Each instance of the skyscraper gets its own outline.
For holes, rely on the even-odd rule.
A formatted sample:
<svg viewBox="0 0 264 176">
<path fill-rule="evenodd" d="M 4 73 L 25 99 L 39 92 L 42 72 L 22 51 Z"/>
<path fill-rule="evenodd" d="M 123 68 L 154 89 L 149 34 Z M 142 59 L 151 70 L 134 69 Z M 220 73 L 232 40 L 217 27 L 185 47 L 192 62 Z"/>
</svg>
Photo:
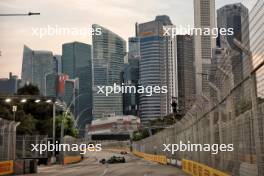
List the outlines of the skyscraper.
<svg viewBox="0 0 264 176">
<path fill-rule="evenodd" d="M 18 85 L 20 81 L 19 81 L 17 76 L 13 75 L 12 75 L 11 71 L 9 74 L 9 78 L 0 78 L 0 94 L 13 94 L 17 93 Z"/>
<path fill-rule="evenodd" d="M 180 107 L 183 111 L 184 112 L 188 111 L 191 107 L 195 99 L 195 79 L 194 58 L 194 47 L 193 36 L 185 35 L 177 35 L 177 58 L 178 78 L 178 102 Z"/>
<path fill-rule="evenodd" d="M 212 53 L 212 48 L 214 48 L 216 44 L 216 42 L 212 35 L 206 35 L 202 34 L 202 35 L 199 34 L 194 36 L 195 59 L 195 63 L 196 85 L 196 95 L 198 96 L 203 94 L 208 96 L 209 94 L 209 89 L 208 80 L 210 69 Z M 199 29 L 201 28 L 204 32 L 204 28 L 211 28 L 209 29 L 215 28 L 215 0 L 194 0 L 194 27 Z"/>
<path fill-rule="evenodd" d="M 56 97 L 57 95 L 57 85 L 58 77 L 57 73 L 53 72 L 55 73 L 46 74 L 45 77 L 45 96 L 49 96 Z"/>
<path fill-rule="evenodd" d="M 63 97 L 65 93 L 65 83 L 67 79 L 68 81 L 69 77 L 67 74 L 60 74 L 58 75 L 57 86 L 57 97 L 59 98 L 63 98 Z"/>
<path fill-rule="evenodd" d="M 138 86 L 139 76 L 139 71 L 140 47 L 140 39 L 137 37 L 133 37 L 129 38 L 129 46 L 128 59 L 128 63 L 125 64 L 122 74 L 123 81 L 124 85 L 129 86 Z M 123 96 L 123 113 L 126 115 L 132 115 L 139 116 L 139 94 L 137 93 L 124 93 Z"/>
<path fill-rule="evenodd" d="M 126 41 L 116 34 L 109 30 L 99 25 L 95 24 L 92 27 L 95 29 L 100 27 L 102 32 L 101 35 L 93 35 L 93 69 L 94 77 L 93 110 L 93 118 L 100 118 L 107 114 L 111 114 L 122 115 L 123 112 L 122 93 L 117 94 L 117 93 L 106 96 L 103 94 L 97 94 L 97 86 L 113 86 L 115 83 L 121 85 L 121 73 L 124 62 L 124 57 L 126 53 Z"/>
<path fill-rule="evenodd" d="M 59 97 L 58 94 L 58 92 L 59 76 L 62 72 L 61 55 L 54 55 L 53 58 L 53 72 L 45 75 L 45 95 L 48 96 Z"/>
<path fill-rule="evenodd" d="M 79 91 L 77 96 L 67 96 L 72 97 L 72 101 L 78 102 L 79 106 L 75 108 L 75 117 L 80 116 L 78 121 L 78 125 L 79 129 L 84 129 L 85 124 L 91 122 L 92 118 L 92 76 L 92 64 L 91 45 L 83 43 L 75 42 L 63 44 L 62 49 L 62 72 L 68 75 L 69 79 L 73 80 L 78 79 L 79 81 Z M 66 87 L 65 89 L 65 94 L 68 94 Z M 72 91 L 71 87 L 68 91 Z M 67 103 L 71 102 L 67 100 Z"/>
<path fill-rule="evenodd" d="M 139 84 L 145 87 L 148 86 L 167 86 L 168 93 L 153 94 L 152 96 L 148 96 L 145 94 L 140 94 L 140 101 L 139 105 L 140 115 L 141 121 L 147 121 L 161 117 L 162 117 L 172 112 L 171 104 L 173 97 L 177 97 L 177 77 L 176 54 L 176 40 L 170 36 L 163 36 L 163 27 L 168 25 L 172 25 L 169 17 L 164 15 L 165 16 L 157 16 L 155 20 L 145 23 L 139 24 L 138 29 L 138 36 L 140 39 L 140 51 L 139 74 Z"/>
<path fill-rule="evenodd" d="M 35 51 L 26 46 L 24 46 L 23 56 L 22 71 L 22 85 L 24 85 L 28 83 L 30 83 L 38 87 L 42 95 L 45 95 L 45 79 L 46 75 L 54 72 L 54 67 L 53 56 L 52 52 L 48 51 Z"/>
<path fill-rule="evenodd" d="M 55 73 L 60 74 L 62 73 L 62 65 L 61 61 L 62 63 L 61 59 L 61 55 L 54 55 L 54 66 L 55 64 L 54 71 Z"/>
<path fill-rule="evenodd" d="M 249 37 L 249 19 L 248 10 L 245 6 L 240 3 L 235 3 L 237 4 L 232 4 L 226 5 L 223 7 L 217 10 L 217 22 L 218 28 L 233 28 L 234 33 L 233 35 L 229 35 L 221 36 L 220 41 L 220 47 L 225 48 L 230 48 L 232 51 L 231 61 L 232 65 L 232 72 L 234 80 L 234 85 L 236 85 L 240 83 L 250 72 L 247 60 L 247 58 L 243 58 L 243 52 L 238 48 L 234 45 L 233 40 L 236 39 L 242 43 L 248 49 L 250 48 Z M 251 91 L 245 89 L 244 91 L 242 87 L 239 87 L 237 91 L 236 92 L 236 98 L 239 99 L 243 98 L 243 96 L 246 92 L 250 92 Z M 226 39 L 227 43 L 224 41 Z M 249 89 L 249 86 L 245 86 L 248 87 Z"/>
</svg>

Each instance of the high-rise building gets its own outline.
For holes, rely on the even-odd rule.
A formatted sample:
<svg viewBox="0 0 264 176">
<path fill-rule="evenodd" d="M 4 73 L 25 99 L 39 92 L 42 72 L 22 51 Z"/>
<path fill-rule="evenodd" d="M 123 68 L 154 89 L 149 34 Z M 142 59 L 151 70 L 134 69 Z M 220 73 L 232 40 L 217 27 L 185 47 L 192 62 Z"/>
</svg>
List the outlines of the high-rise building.
<svg viewBox="0 0 264 176">
<path fill-rule="evenodd" d="M 223 82 L 221 77 L 223 74 L 223 73 L 220 68 L 230 68 L 230 60 L 228 59 L 227 50 L 224 48 L 217 47 L 213 49 L 212 55 L 212 59 L 210 75 L 209 79 L 212 84 L 210 87 L 211 87 L 210 92 L 210 98 L 212 99 L 216 99 L 216 102 L 219 101 L 219 97 L 218 97 L 217 93 L 221 93 L 216 91 L 216 88 L 222 88 L 223 90 Z M 220 69 L 220 74 L 219 72 Z"/>
<path fill-rule="evenodd" d="M 135 60 L 135 62 L 138 62 L 140 58 L 140 38 L 138 37 L 130 37 L 128 40 L 129 45 L 128 48 L 129 46 L 128 58 L 128 62 L 131 63 Z"/>
<path fill-rule="evenodd" d="M 58 74 L 61 74 L 62 72 L 62 66 L 61 55 L 54 55 L 53 60 L 54 58 L 53 62 L 54 60 L 54 64 L 55 68 L 54 66 L 54 72 Z"/>
<path fill-rule="evenodd" d="M 64 96 L 65 92 L 65 81 L 69 79 L 69 76 L 66 74 L 60 74 L 58 75 L 57 86 L 57 96 L 58 98 L 62 98 Z"/>
<path fill-rule="evenodd" d="M 176 41 L 174 37 L 168 36 L 163 36 L 163 27 L 172 25 L 171 21 L 169 17 L 164 15 L 165 16 L 157 16 L 155 20 L 145 23 L 139 24 L 138 29 L 138 36 L 140 39 L 140 50 L 139 73 L 139 84 L 145 87 L 148 86 L 167 86 L 168 93 L 153 94 L 152 96 L 148 96 L 145 94 L 140 94 L 140 100 L 139 105 L 140 115 L 141 121 L 145 122 L 154 119 L 164 116 L 172 112 L 171 103 L 173 98 L 177 96 L 177 77 L 176 54 Z"/>
<path fill-rule="evenodd" d="M 61 55 L 54 55 L 53 58 L 53 67 L 54 65 L 53 72 L 51 73 L 49 73 L 45 75 L 45 93 L 46 96 L 59 97 L 58 93 L 59 75 L 61 75 L 62 72 Z"/>
<path fill-rule="evenodd" d="M 247 58 L 243 58 L 243 53 L 240 49 L 236 47 L 233 41 L 235 38 L 239 41 L 248 49 L 250 48 L 249 37 L 249 17 L 248 10 L 245 6 L 240 3 L 236 3 L 234 4 L 230 4 L 223 7 L 217 10 L 217 22 L 218 28 L 233 28 L 234 34 L 230 35 L 221 36 L 220 41 L 220 47 L 225 48 L 229 48 L 233 51 L 229 54 L 231 55 L 232 68 L 232 72 L 234 81 L 234 85 L 239 84 L 243 79 L 245 77 L 251 72 L 248 65 Z M 235 98 L 239 99 L 243 98 L 245 93 L 251 91 L 244 89 L 243 91 L 243 87 L 237 88 Z M 250 86 L 245 86 L 248 87 Z"/>
<path fill-rule="evenodd" d="M 106 97 L 104 94 L 97 94 L 98 90 L 97 86 L 113 86 L 115 83 L 121 85 L 121 73 L 124 62 L 124 57 L 126 53 L 126 41 L 116 34 L 109 30 L 99 25 L 95 24 L 92 26 L 95 30 L 97 28 L 101 28 L 101 35 L 93 35 L 93 67 L 94 79 L 93 106 L 93 118 L 100 118 L 104 116 L 102 115 L 115 113 L 117 115 L 122 115 L 123 113 L 122 93 L 113 93 Z"/>
<path fill-rule="evenodd" d="M 75 106 L 75 118 L 79 117 L 78 120 L 78 125 L 79 129 L 84 129 L 85 124 L 91 122 L 92 118 L 92 64 L 91 45 L 83 43 L 75 42 L 69 43 L 63 44 L 62 49 L 62 72 L 68 75 L 69 79 L 73 80 L 78 79 L 79 85 L 78 90 L 78 95 L 74 96 L 66 95 L 72 99 L 70 100 L 65 100 L 68 104 L 73 101 L 78 102 L 79 106 Z M 65 88 L 65 94 L 68 94 L 67 87 L 67 82 Z M 70 94 L 72 93 L 72 88 L 69 88 Z M 80 131 L 83 132 L 83 130 Z"/>
<path fill-rule="evenodd" d="M 178 79 L 178 101 L 180 108 L 183 112 L 184 113 L 188 111 L 191 107 L 192 106 L 194 101 L 195 101 L 195 77 L 194 56 L 194 47 L 193 36 L 185 35 L 177 35 L 177 59 Z"/>
<path fill-rule="evenodd" d="M 253 25 L 249 25 L 250 37 L 250 50 L 252 53 L 252 60 L 250 60 L 246 57 L 249 64 L 248 65 L 252 64 L 253 68 L 257 68 L 261 63 L 264 59 L 264 45 L 259 43 L 264 42 L 264 34 L 263 36 L 264 30 L 263 26 L 264 22 L 264 17 L 263 19 L 264 13 L 264 8 L 263 10 L 264 5 L 264 1 L 259 0 L 261 1 L 257 1 L 256 5 L 252 8 L 250 12 L 249 17 L 250 24 L 255 24 Z M 262 66 L 262 69 L 260 69 L 256 72 L 257 90 L 258 97 L 263 99 L 264 97 L 264 87 L 263 83 L 264 77 L 264 70 Z M 255 21 L 254 22 L 254 23 L 251 22 Z"/>
<path fill-rule="evenodd" d="M 72 114 L 75 116 L 75 120 L 77 120 L 77 118 L 80 114 L 80 102 L 78 96 L 80 95 L 80 91 L 79 86 L 80 86 L 79 79 L 77 78 L 73 79 L 69 79 L 65 80 L 64 90 L 63 99 L 64 101 L 68 106 Z M 80 124 L 79 127 L 82 127 L 82 124 Z M 81 119 L 79 120 L 84 120 L 82 119 Z"/>
<path fill-rule="evenodd" d="M 57 73 L 53 72 L 55 73 L 46 74 L 45 79 L 45 96 L 47 96 L 56 97 L 57 95 L 57 85 L 58 77 Z"/>
<path fill-rule="evenodd" d="M 53 56 L 52 52 L 48 51 L 43 51 L 31 50 L 28 46 L 24 46 L 23 56 L 22 71 L 22 77 L 21 75 L 22 81 L 22 85 L 28 84 L 30 83 L 38 87 L 42 95 L 45 95 L 45 79 L 46 75 L 54 72 L 54 67 Z"/>
<path fill-rule="evenodd" d="M 199 96 L 203 94 L 208 96 L 209 95 L 209 91 L 208 78 L 210 73 L 210 69 L 212 54 L 212 48 L 214 48 L 216 44 L 216 42 L 215 37 L 214 39 L 212 35 L 204 35 L 205 28 L 209 28 L 211 29 L 216 28 L 215 23 L 215 0 L 194 0 L 194 27 L 200 29 L 203 31 L 201 35 L 200 34 L 194 35 L 195 60 L 196 88 L 196 95 Z"/>
<path fill-rule="evenodd" d="M 20 81 L 19 81 L 18 77 L 14 75 L 13 76 L 11 72 L 9 74 L 9 78 L 0 78 L 0 94 L 13 94 L 17 93 L 18 85 Z"/>
<path fill-rule="evenodd" d="M 137 37 L 133 37 L 129 38 L 129 46 L 128 59 L 128 63 L 125 64 L 122 74 L 123 82 L 125 86 L 133 86 L 137 87 L 138 86 L 139 76 L 139 65 L 140 53 L 140 49 L 139 51 L 140 45 L 139 38 Z M 123 113 L 126 115 L 132 115 L 139 116 L 139 94 L 137 93 L 124 93 L 123 96 Z"/>
</svg>

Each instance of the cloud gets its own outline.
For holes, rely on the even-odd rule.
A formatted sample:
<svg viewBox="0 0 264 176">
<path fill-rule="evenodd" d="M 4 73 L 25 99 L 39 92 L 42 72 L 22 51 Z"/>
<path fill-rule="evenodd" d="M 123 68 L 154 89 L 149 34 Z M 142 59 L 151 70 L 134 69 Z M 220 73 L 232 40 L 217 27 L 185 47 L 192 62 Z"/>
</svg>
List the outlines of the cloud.
<svg viewBox="0 0 264 176">
<path fill-rule="evenodd" d="M 1 17 L 0 26 L 0 50 L 4 53 L 0 57 L 1 70 L 0 77 L 7 75 L 10 70 L 17 74 L 20 74 L 21 66 L 23 44 L 27 43 L 31 48 L 36 49 L 50 50 L 54 53 L 61 54 L 61 45 L 66 42 L 79 41 L 86 43 L 91 43 L 91 37 L 77 36 L 57 36 L 40 39 L 31 35 L 31 27 L 44 27 L 48 25 L 58 25 L 62 27 L 89 27 L 95 23 L 102 25 L 126 39 L 131 36 L 134 36 L 134 25 L 136 21 L 140 23 L 154 20 L 156 15 L 160 15 L 167 14 L 175 25 L 182 25 L 193 24 L 193 0 L 166 0 L 168 1 L 160 0 L 55 0 L 29 0 L 25 1 L 17 0 L 1 0 L 0 5 L 1 13 L 26 13 L 30 11 L 35 12 L 40 12 L 41 16 L 19 17 Z M 252 6 L 252 2 L 256 0 L 217 0 L 217 8 L 225 4 L 236 2 L 241 2 L 248 6 Z M 11 65 L 14 63 L 18 63 L 15 65 Z"/>
</svg>

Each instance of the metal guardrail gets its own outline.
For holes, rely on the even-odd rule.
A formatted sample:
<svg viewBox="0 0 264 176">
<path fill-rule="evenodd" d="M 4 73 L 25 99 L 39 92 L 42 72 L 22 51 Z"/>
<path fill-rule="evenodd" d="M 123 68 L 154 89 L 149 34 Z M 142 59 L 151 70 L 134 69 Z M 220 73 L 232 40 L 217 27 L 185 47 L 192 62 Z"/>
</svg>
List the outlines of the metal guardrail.
<svg viewBox="0 0 264 176">
<path fill-rule="evenodd" d="M 240 48 L 243 56 L 243 61 L 239 60 L 231 60 L 237 58 L 231 53 L 234 53 L 231 48 L 224 48 L 226 51 L 221 58 L 217 58 L 213 64 L 214 72 L 210 74 L 209 95 L 200 95 L 196 100 L 192 107 L 180 122 L 148 138 L 133 143 L 133 149 L 145 153 L 161 155 L 180 161 L 186 159 L 193 162 L 200 163 L 208 167 L 217 169 L 236 176 L 242 176 L 247 175 L 256 176 L 260 176 L 264 175 L 264 82 L 264 47 L 263 43 L 264 39 L 264 30 L 263 26 L 264 22 L 264 0 L 258 0 L 249 15 L 250 19 L 249 24 L 242 24 L 245 28 L 249 28 L 250 36 L 250 41 L 242 41 L 244 45 L 250 42 L 250 48 Z M 234 150 L 230 152 L 224 151 L 220 151 L 216 154 L 212 154 L 211 151 L 175 151 L 173 155 L 170 151 L 163 151 L 163 144 L 179 144 L 180 142 L 187 144 L 188 142 L 194 144 L 219 144 L 233 144 Z M 235 74 L 234 70 L 238 70 L 236 62 L 243 62 L 243 69 L 241 73 L 243 76 L 242 80 L 235 80 Z M 244 50 L 250 50 L 248 53 Z"/>
<path fill-rule="evenodd" d="M 39 151 L 32 151 L 32 145 L 41 144 L 47 144 L 48 140 L 48 136 L 46 135 L 24 135 L 22 136 L 20 135 L 16 137 L 16 146 L 17 144 L 16 151 L 16 158 L 21 159 L 29 158 L 32 159 L 48 158 L 48 151 L 43 151 L 43 152 L 41 155 Z"/>
<path fill-rule="evenodd" d="M 3 161 L 14 160 L 16 157 L 15 153 L 16 149 L 16 128 L 20 123 L 18 122 L 5 120 L 5 119 L 0 118 L 0 161 Z"/>
</svg>

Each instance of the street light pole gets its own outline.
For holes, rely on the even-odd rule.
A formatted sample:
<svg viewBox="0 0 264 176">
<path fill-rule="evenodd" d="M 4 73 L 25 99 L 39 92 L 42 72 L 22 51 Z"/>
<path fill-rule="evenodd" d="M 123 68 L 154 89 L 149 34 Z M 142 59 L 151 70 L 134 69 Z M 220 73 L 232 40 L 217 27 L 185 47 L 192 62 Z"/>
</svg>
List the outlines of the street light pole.
<svg viewBox="0 0 264 176">
<path fill-rule="evenodd" d="M 12 108 L 14 121 L 16 120 L 16 116 L 17 106 L 13 106 Z"/>
<path fill-rule="evenodd" d="M 78 114 L 78 117 L 77 115 L 76 119 L 74 123 L 74 126 L 77 127 L 78 122 L 81 115 L 86 111 L 91 109 L 93 108 L 89 107 L 84 109 Z"/>
<path fill-rule="evenodd" d="M 53 143 L 55 146 L 56 131 L 56 104 L 57 103 L 53 102 Z M 52 154 L 51 163 L 55 163 L 56 161 L 55 150 L 53 150 Z"/>
<path fill-rule="evenodd" d="M 29 13 L 23 14 L 0 14 L 0 16 L 29 16 L 36 15 L 40 15 L 40 13 L 36 13 L 30 12 Z"/>
<path fill-rule="evenodd" d="M 67 106 L 62 119 L 61 128 L 61 137 L 60 135 L 61 141 L 62 141 L 64 134 L 64 120 L 70 110 L 71 107 L 77 99 L 78 99 L 82 96 L 87 94 L 89 93 L 84 93 L 82 94 L 77 95 L 79 96 L 74 97 L 72 101 L 70 102 L 69 106 Z M 74 119 L 73 117 L 74 122 L 75 124 L 77 119 Z"/>
</svg>

